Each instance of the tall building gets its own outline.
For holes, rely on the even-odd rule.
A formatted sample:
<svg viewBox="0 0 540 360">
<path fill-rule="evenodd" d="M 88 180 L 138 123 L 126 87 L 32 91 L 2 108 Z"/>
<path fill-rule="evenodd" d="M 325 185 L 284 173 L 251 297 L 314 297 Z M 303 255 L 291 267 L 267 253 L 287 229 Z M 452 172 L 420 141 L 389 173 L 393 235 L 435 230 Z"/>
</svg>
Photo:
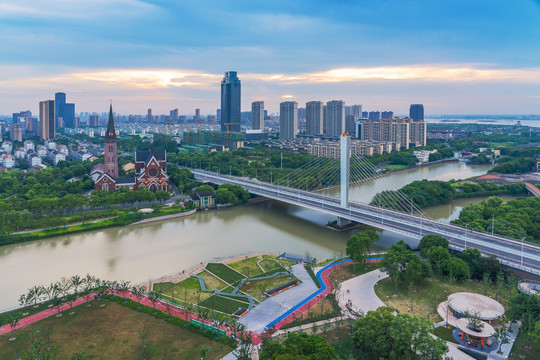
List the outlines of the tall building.
<svg viewBox="0 0 540 360">
<path fill-rule="evenodd" d="M 110 106 L 109 118 L 105 138 L 104 165 L 104 171 L 113 178 L 118 178 L 118 169 L 117 146 L 117 142 L 116 133 L 114 125 L 114 120 L 112 108 L 112 103 Z"/>
<path fill-rule="evenodd" d="M 69 128 L 73 128 L 77 127 L 77 125 L 75 117 L 75 104 L 73 103 L 65 103 L 62 108 L 62 115 L 64 126 Z"/>
<path fill-rule="evenodd" d="M 409 122 L 410 132 L 410 142 L 414 142 L 421 146 L 426 146 L 427 140 L 427 125 L 424 121 L 418 120 L 420 121 L 415 121 L 411 119 L 405 119 Z"/>
<path fill-rule="evenodd" d="M 323 134 L 324 130 L 324 105 L 322 101 L 311 101 L 306 103 L 306 135 L 316 135 Z"/>
<path fill-rule="evenodd" d="M 327 102 L 326 137 L 332 137 L 341 136 L 345 129 L 345 102 L 340 100 L 335 100 Z"/>
<path fill-rule="evenodd" d="M 178 123 L 178 108 L 175 109 L 170 111 L 170 121 L 174 123 Z"/>
<path fill-rule="evenodd" d="M 200 115 L 200 109 L 196 108 L 198 109 L 195 109 L 195 113 L 194 120 L 198 120 L 196 121 L 200 120 L 201 116 Z"/>
<path fill-rule="evenodd" d="M 356 115 L 351 114 L 345 116 L 345 132 L 355 136 L 356 130 L 356 123 L 358 120 L 358 116 Z"/>
<path fill-rule="evenodd" d="M 384 119 L 393 119 L 393 111 L 385 111 L 381 112 L 381 118 Z"/>
<path fill-rule="evenodd" d="M 254 101 L 256 102 L 252 102 L 252 112 L 251 116 L 252 124 L 252 129 L 255 130 L 264 130 L 264 101 Z"/>
<path fill-rule="evenodd" d="M 55 93 L 55 120 L 57 127 L 61 123 L 60 118 L 64 119 L 63 118 L 63 114 L 64 106 L 66 103 L 66 94 L 61 92 L 57 92 L 59 93 Z"/>
<path fill-rule="evenodd" d="M 98 127 L 99 125 L 99 120 L 100 120 L 98 115 L 90 115 L 89 118 L 89 126 L 92 127 Z"/>
<path fill-rule="evenodd" d="M 369 120 L 373 122 L 377 121 L 381 119 L 380 112 L 376 111 L 373 111 L 369 112 L 368 116 L 367 116 Z"/>
<path fill-rule="evenodd" d="M 147 110 L 147 122 L 149 123 L 153 123 L 153 119 L 152 110 L 151 108 Z"/>
<path fill-rule="evenodd" d="M 410 132 L 409 123 L 402 119 L 384 119 L 386 120 L 370 121 L 365 121 L 359 122 L 359 134 L 361 140 L 372 141 L 379 141 L 399 143 L 400 147 L 407 149 L 409 148 L 410 136 Z"/>
<path fill-rule="evenodd" d="M 221 131 L 228 131 L 239 132 L 241 128 L 240 124 L 241 120 L 241 84 L 236 71 L 227 71 L 221 83 Z"/>
<path fill-rule="evenodd" d="M 345 109 L 345 115 L 354 115 L 358 117 L 358 118 L 362 117 L 362 105 L 353 105 L 351 106 L 346 106 Z"/>
<path fill-rule="evenodd" d="M 289 101 L 280 103 L 280 140 L 294 139 L 298 132 L 298 116 L 297 112 L 298 106 L 296 101 Z"/>
<path fill-rule="evenodd" d="M 49 100 L 45 101 L 40 101 L 40 140 L 44 141 L 55 140 L 55 125 L 56 124 L 55 117 L 55 104 L 54 100 Z"/>
<path fill-rule="evenodd" d="M 423 104 L 411 104 L 410 107 L 409 116 L 415 121 L 424 121 L 424 108 Z"/>
<path fill-rule="evenodd" d="M 9 128 L 10 130 L 10 140 L 13 141 L 17 141 L 21 142 L 23 138 L 23 130 L 22 125 L 18 124 L 11 124 Z"/>
</svg>

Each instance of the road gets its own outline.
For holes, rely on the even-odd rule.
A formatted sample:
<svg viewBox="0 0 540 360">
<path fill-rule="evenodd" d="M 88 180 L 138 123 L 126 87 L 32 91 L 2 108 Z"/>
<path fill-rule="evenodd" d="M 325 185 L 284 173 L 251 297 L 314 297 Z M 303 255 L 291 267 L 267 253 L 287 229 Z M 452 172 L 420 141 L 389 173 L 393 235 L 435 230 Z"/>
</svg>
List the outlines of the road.
<svg viewBox="0 0 540 360">
<path fill-rule="evenodd" d="M 340 206 L 340 199 L 326 195 L 270 184 L 253 179 L 220 174 L 198 169 L 190 169 L 198 181 L 208 181 L 216 184 L 229 183 L 239 185 L 243 187 L 253 194 L 258 195 L 299 206 L 319 211 L 342 218 L 403 234 L 420 239 L 424 236 L 430 234 L 443 236 L 448 239 L 451 248 L 458 251 L 462 251 L 467 248 L 477 248 L 485 255 L 492 254 L 496 256 L 502 264 L 534 274 L 540 275 L 540 247 L 536 245 L 476 231 L 450 224 L 446 224 L 427 218 L 422 215 L 412 215 L 357 202 L 349 201 L 348 206 L 344 208 Z"/>
</svg>

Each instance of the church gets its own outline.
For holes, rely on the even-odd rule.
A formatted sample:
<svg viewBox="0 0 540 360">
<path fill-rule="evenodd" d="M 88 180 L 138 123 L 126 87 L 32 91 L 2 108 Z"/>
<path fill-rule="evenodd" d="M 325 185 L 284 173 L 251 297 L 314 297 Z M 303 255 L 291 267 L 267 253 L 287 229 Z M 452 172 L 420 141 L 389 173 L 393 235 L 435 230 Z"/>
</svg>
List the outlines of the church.
<svg viewBox="0 0 540 360">
<path fill-rule="evenodd" d="M 159 190 L 170 191 L 169 179 L 167 172 L 166 151 L 143 151 L 135 152 L 135 173 L 134 177 L 118 177 L 118 169 L 117 140 L 111 103 L 107 129 L 105 137 L 104 167 L 95 167 L 92 173 L 98 175 L 95 184 L 95 190 L 101 190 L 112 191 L 124 187 L 134 191 L 143 188 L 147 188 L 153 192 Z"/>
</svg>

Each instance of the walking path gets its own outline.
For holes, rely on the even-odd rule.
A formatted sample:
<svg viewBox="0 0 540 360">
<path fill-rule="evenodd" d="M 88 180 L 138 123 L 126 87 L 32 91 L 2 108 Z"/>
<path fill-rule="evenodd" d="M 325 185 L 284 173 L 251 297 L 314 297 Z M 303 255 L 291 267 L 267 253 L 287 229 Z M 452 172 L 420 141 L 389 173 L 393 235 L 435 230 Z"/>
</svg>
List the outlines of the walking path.
<svg viewBox="0 0 540 360">
<path fill-rule="evenodd" d="M 346 304 L 350 301 L 352 308 L 358 312 L 362 311 L 365 315 L 369 311 L 375 310 L 380 307 L 385 305 L 375 293 L 374 288 L 375 284 L 380 280 L 388 277 L 388 275 L 378 269 L 377 269 L 370 272 L 345 281 L 340 285 L 337 299 L 341 308 L 346 311 Z"/>
</svg>

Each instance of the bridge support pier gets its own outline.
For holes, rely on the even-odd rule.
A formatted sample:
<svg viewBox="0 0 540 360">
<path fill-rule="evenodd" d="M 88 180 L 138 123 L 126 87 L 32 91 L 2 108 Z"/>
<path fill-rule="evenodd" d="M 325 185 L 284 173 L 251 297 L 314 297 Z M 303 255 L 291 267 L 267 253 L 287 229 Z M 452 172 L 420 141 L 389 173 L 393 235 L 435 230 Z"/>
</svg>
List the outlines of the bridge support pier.
<svg viewBox="0 0 540 360">
<path fill-rule="evenodd" d="M 343 227 L 348 225 L 351 224 L 351 220 L 344 218 L 338 217 L 337 219 L 337 223 L 339 227 Z"/>
<path fill-rule="evenodd" d="M 342 133 L 340 140 L 340 172 L 341 194 L 341 207 L 346 208 L 348 207 L 349 191 L 349 183 L 350 161 L 350 135 L 347 133 Z"/>
</svg>

